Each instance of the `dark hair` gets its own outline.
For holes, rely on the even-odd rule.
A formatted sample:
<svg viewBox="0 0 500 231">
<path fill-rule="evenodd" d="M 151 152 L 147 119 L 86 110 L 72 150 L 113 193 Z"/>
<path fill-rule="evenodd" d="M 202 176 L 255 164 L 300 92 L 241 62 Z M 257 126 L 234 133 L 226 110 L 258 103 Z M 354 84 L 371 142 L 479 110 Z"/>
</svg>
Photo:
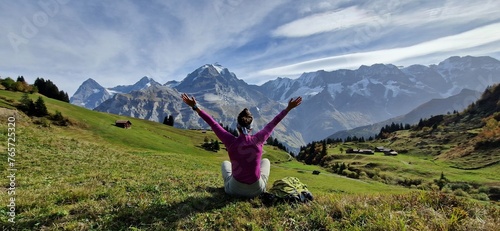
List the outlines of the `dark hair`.
<svg viewBox="0 0 500 231">
<path fill-rule="evenodd" d="M 237 120 L 239 125 L 242 127 L 249 127 L 253 120 L 253 117 L 249 110 L 246 107 L 238 116 Z"/>
</svg>

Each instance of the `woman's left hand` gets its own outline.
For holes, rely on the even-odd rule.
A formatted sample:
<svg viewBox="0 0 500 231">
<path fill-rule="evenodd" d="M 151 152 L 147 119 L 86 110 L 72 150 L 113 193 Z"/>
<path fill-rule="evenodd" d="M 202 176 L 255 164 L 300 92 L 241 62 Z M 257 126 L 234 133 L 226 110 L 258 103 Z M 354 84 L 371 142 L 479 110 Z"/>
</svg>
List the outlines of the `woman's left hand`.
<svg viewBox="0 0 500 231">
<path fill-rule="evenodd" d="M 196 101 L 194 96 L 190 98 L 186 93 L 183 93 L 181 96 L 183 101 L 188 105 L 191 107 L 194 107 L 196 105 Z"/>
</svg>

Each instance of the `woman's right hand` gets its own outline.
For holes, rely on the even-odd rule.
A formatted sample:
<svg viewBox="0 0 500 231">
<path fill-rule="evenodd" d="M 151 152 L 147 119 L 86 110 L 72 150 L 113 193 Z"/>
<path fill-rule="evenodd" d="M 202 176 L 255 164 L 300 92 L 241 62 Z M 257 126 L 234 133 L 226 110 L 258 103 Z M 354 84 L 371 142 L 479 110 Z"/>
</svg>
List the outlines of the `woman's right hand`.
<svg viewBox="0 0 500 231">
<path fill-rule="evenodd" d="M 194 95 L 193 97 L 189 97 L 186 93 L 183 93 L 181 96 L 182 100 L 188 105 L 191 107 L 194 107 L 196 105 L 196 101 Z"/>
</svg>

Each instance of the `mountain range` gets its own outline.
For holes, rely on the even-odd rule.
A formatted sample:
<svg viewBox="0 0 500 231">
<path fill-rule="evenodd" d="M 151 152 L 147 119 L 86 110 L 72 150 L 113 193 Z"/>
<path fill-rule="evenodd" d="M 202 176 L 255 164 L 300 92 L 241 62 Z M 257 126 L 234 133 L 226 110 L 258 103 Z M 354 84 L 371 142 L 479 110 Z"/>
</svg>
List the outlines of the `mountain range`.
<svg viewBox="0 0 500 231">
<path fill-rule="evenodd" d="M 189 108 L 180 99 L 181 92 L 195 96 L 201 107 L 212 115 L 220 123 L 235 128 L 235 117 L 246 106 L 255 116 L 254 128 L 260 129 L 286 106 L 287 101 L 292 97 L 302 96 L 304 100 L 302 105 L 289 114 L 275 130 L 274 136 L 291 147 L 298 147 L 310 141 L 321 140 L 337 132 L 386 121 L 397 117 L 396 121 L 414 122 L 415 118 L 447 113 L 451 110 L 461 111 L 478 98 L 487 86 L 500 82 L 500 61 L 487 56 L 478 57 L 468 56 L 462 57 L 454 56 L 434 65 L 426 66 L 417 64 L 402 68 L 391 64 L 376 64 L 369 66 L 362 66 L 355 70 L 344 69 L 332 71 L 321 70 L 303 74 L 296 79 L 278 78 L 267 82 L 260 86 L 248 84 L 220 64 L 205 64 L 189 74 L 181 82 L 171 81 L 162 85 L 150 78 L 144 77 L 134 85 L 105 88 L 92 79 L 86 80 L 71 98 L 69 102 L 94 110 L 146 119 L 161 122 L 166 116 L 173 115 L 175 127 L 190 128 L 206 128 L 206 124 Z M 375 126 L 368 130 L 378 132 Z M 363 135 L 368 133 L 365 128 Z"/>
</svg>

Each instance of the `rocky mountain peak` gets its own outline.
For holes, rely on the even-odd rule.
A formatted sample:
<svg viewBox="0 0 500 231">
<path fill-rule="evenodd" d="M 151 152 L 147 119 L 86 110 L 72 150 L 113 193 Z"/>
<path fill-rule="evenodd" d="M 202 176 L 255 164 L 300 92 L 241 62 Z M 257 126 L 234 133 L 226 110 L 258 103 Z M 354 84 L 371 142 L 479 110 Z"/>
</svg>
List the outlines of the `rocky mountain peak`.
<svg viewBox="0 0 500 231">
<path fill-rule="evenodd" d="M 499 64 L 500 66 L 500 61 L 488 56 L 472 57 L 474 56 L 462 56 L 464 57 L 456 56 L 452 56 L 439 63 L 436 68 L 443 69 L 456 69 L 463 70 L 468 68 L 475 67 L 475 68 L 479 67 L 487 69 L 493 69 L 498 68 Z"/>
<path fill-rule="evenodd" d="M 151 78 L 147 76 L 143 76 L 139 81 L 132 85 L 120 85 L 109 89 L 111 90 L 120 93 L 127 93 L 133 91 L 144 89 L 153 85 L 162 85 Z"/>
<path fill-rule="evenodd" d="M 70 99 L 70 103 L 87 108 L 92 109 L 99 105 L 102 102 L 110 97 L 110 93 L 93 79 L 89 78 L 82 83 L 75 93 Z"/>
<path fill-rule="evenodd" d="M 278 78 L 259 86 L 249 85 L 220 64 L 205 64 L 190 73 L 180 82 L 172 82 L 162 87 L 151 87 L 131 93 L 117 95 L 99 107 L 99 110 L 117 114 L 128 115 L 151 120 L 160 121 L 167 115 L 175 115 L 176 125 L 180 127 L 202 127 L 206 125 L 192 111 L 187 109 L 179 98 L 180 92 L 195 96 L 201 106 L 223 124 L 232 126 L 234 118 L 243 107 L 260 109 L 256 124 L 265 124 L 284 108 L 291 97 L 303 96 L 304 100 L 303 105 L 293 114 L 282 121 L 286 128 L 277 129 L 277 135 L 288 138 L 293 137 L 295 145 L 316 140 L 320 140 L 337 131 L 371 124 L 408 113 L 418 106 L 431 100 L 453 96 L 459 93 L 465 88 L 481 91 L 492 83 L 500 82 L 500 61 L 487 57 L 451 57 L 435 66 L 413 65 L 403 69 L 390 64 L 376 64 L 369 66 L 362 66 L 355 70 L 320 71 L 305 73 L 296 79 Z M 469 67 L 461 70 L 446 71 L 445 67 L 459 67 L 461 66 Z M 147 76 L 138 81 L 143 86 L 149 84 Z"/>
<path fill-rule="evenodd" d="M 200 67 L 186 76 L 175 88 L 181 92 L 189 92 L 212 91 L 231 91 L 238 88 L 242 86 L 248 86 L 244 81 L 238 79 L 235 74 L 231 72 L 226 68 L 217 63 L 215 64 L 206 64 Z"/>
<path fill-rule="evenodd" d="M 84 87 L 99 88 L 104 88 L 99 84 L 94 80 L 95 79 L 89 78 L 88 79 L 84 81 L 84 82 L 80 85 Z"/>
</svg>

